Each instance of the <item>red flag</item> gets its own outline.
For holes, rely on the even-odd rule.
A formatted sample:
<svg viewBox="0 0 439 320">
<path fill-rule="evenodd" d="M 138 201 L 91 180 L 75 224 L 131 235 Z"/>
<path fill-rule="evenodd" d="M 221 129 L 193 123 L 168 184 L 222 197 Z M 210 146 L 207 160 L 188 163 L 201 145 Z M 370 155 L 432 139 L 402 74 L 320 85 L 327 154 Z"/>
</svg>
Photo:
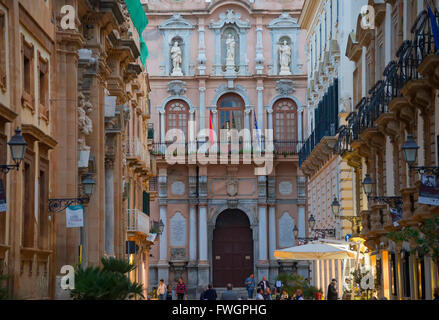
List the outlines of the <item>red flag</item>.
<svg viewBox="0 0 439 320">
<path fill-rule="evenodd" d="M 211 147 L 214 143 L 214 137 L 213 124 L 212 119 L 211 112 L 209 112 L 209 139 L 210 145 Z"/>
</svg>

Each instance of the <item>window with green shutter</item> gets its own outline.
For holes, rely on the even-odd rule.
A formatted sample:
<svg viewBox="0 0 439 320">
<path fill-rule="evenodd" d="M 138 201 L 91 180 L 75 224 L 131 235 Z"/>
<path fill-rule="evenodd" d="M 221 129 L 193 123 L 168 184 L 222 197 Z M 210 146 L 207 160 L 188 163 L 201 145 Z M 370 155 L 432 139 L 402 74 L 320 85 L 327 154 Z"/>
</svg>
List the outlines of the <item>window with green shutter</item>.
<svg viewBox="0 0 439 320">
<path fill-rule="evenodd" d="M 149 216 L 150 214 L 150 196 L 148 192 L 143 191 L 143 212 Z"/>
</svg>

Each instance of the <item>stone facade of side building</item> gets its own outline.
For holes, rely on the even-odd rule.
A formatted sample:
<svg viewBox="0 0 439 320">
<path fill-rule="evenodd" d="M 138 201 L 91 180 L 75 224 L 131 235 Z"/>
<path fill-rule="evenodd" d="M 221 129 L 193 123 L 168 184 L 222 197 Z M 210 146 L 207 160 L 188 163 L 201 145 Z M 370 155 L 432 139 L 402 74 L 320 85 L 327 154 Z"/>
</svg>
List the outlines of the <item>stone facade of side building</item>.
<svg viewBox="0 0 439 320">
<path fill-rule="evenodd" d="M 25 157 L 19 169 L 1 176 L 6 192 L 7 210 L 0 213 L 0 273 L 9 275 L 8 282 L 9 293 L 13 298 L 25 299 L 68 298 L 68 293 L 60 288 L 61 267 L 65 265 L 97 265 L 104 255 L 126 258 L 126 240 L 134 240 L 138 245 L 136 260 L 140 270 L 135 273 L 140 281 L 148 285 L 148 257 L 151 244 L 149 213 L 141 200 L 144 191 L 148 192 L 148 181 L 154 174 L 153 160 L 149 156 L 147 131 L 150 112 L 148 108 L 149 90 L 147 69 L 139 62 L 139 40 L 123 1 L 4 0 L 0 2 L 0 65 L 1 81 L 0 104 L 0 164 L 13 162 L 6 143 L 12 136 L 15 128 L 19 127 L 28 144 Z M 57 199 L 69 199 L 83 198 L 82 183 L 85 177 L 91 177 L 96 183 L 89 201 L 84 202 L 84 228 L 67 228 L 65 210 L 56 211 Z M 73 27 L 63 27 L 61 22 L 67 14 L 72 14 Z"/>
<path fill-rule="evenodd" d="M 338 130 L 344 123 L 344 118 L 352 109 L 353 74 L 354 65 L 344 54 L 351 31 L 356 27 L 357 21 L 354 17 L 358 15 L 363 6 L 368 5 L 366 0 L 345 1 L 341 0 L 312 0 L 305 3 L 299 22 L 302 28 L 307 30 L 308 72 L 309 76 L 307 90 L 308 129 L 305 142 L 300 152 L 300 169 L 307 178 L 307 219 L 312 216 L 315 220 L 315 229 L 329 229 L 325 232 L 314 232 L 309 229 L 311 235 L 343 241 L 346 235 L 358 236 L 361 226 L 359 214 L 353 194 L 358 186 L 354 183 L 355 171 L 334 150 L 336 144 Z M 343 292 L 344 277 L 350 277 L 354 264 L 349 260 L 329 260 L 311 262 L 311 284 L 322 290 L 325 297 L 328 286 L 333 278 L 337 278 L 339 293 Z M 340 216 L 334 216 L 331 206 L 335 198 L 340 205 Z"/>
<path fill-rule="evenodd" d="M 438 284 L 438 263 L 432 257 L 417 250 L 415 240 L 410 238 L 400 241 L 388 234 L 408 226 L 421 230 L 427 219 L 438 216 L 438 206 L 422 204 L 420 191 L 421 175 L 406 163 L 403 147 L 411 134 L 419 147 L 417 161 L 413 166 L 437 167 L 437 162 L 439 127 L 436 71 L 438 64 L 431 23 L 425 1 L 411 1 L 393 0 L 388 1 L 368 1 L 374 12 L 373 29 L 362 27 L 362 16 L 358 15 L 356 28 L 349 37 L 345 55 L 356 64 L 353 73 L 353 108 L 345 119 L 345 124 L 338 133 L 336 151 L 355 171 L 355 183 L 357 187 L 354 193 L 357 211 L 362 218 L 362 236 L 371 252 L 371 259 L 379 297 L 390 299 L 432 299 L 433 291 Z M 361 185 L 367 173 L 373 182 L 369 199 L 362 189 Z M 438 18 L 438 1 L 429 1 L 434 15 Z"/>
</svg>

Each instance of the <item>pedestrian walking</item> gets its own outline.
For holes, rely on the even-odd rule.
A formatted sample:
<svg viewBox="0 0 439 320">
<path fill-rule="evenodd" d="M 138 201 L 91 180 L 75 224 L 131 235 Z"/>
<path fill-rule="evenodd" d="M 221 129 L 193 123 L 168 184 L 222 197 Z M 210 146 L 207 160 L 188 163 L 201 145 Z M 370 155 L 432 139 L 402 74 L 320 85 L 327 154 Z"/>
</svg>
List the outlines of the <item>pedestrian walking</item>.
<svg viewBox="0 0 439 320">
<path fill-rule="evenodd" d="M 263 291 L 264 293 L 266 289 L 266 288 L 270 288 L 270 283 L 267 281 L 265 275 L 261 281 L 260 281 L 258 285 Z"/>
<path fill-rule="evenodd" d="M 254 289 L 255 291 L 256 283 L 254 278 L 254 274 L 252 273 L 245 281 L 246 286 L 248 294 L 248 299 L 253 299 Z"/>
<path fill-rule="evenodd" d="M 187 291 L 185 283 L 184 283 L 182 278 L 179 278 L 178 281 L 176 289 L 177 296 L 177 300 L 185 300 L 185 296 L 187 295 Z"/>
<path fill-rule="evenodd" d="M 328 287 L 327 300 L 338 300 L 338 293 L 336 285 L 337 285 L 337 280 L 334 278 L 331 283 L 330 283 Z"/>
<path fill-rule="evenodd" d="M 437 300 L 435 301 L 439 300 L 439 287 L 435 287 L 434 292 L 434 299 L 432 300 Z"/>
<path fill-rule="evenodd" d="M 276 280 L 275 284 L 275 288 L 279 293 L 281 292 L 282 282 L 280 280 Z"/>
<path fill-rule="evenodd" d="M 217 293 L 215 289 L 213 289 L 213 285 L 209 283 L 208 288 L 204 293 L 204 300 L 217 300 Z"/>
<path fill-rule="evenodd" d="M 344 291 L 343 292 L 342 300 L 352 300 L 352 286 L 349 278 L 347 277 L 346 276 L 345 281 L 343 288 Z"/>
<path fill-rule="evenodd" d="M 263 291 L 262 288 L 259 288 L 257 289 L 256 300 L 265 300 L 263 295 Z"/>
<path fill-rule="evenodd" d="M 161 279 L 160 282 L 157 292 L 158 292 L 158 299 L 161 300 L 165 300 L 166 293 L 167 289 L 167 286 L 165 284 L 163 279 Z"/>
<path fill-rule="evenodd" d="M 169 284 L 167 287 L 166 300 L 173 300 L 173 295 L 172 288 Z"/>
<path fill-rule="evenodd" d="M 221 300 L 238 300 L 238 295 L 233 289 L 233 287 L 231 283 L 228 283 L 227 286 L 227 291 L 223 292 L 221 298 Z"/>
</svg>

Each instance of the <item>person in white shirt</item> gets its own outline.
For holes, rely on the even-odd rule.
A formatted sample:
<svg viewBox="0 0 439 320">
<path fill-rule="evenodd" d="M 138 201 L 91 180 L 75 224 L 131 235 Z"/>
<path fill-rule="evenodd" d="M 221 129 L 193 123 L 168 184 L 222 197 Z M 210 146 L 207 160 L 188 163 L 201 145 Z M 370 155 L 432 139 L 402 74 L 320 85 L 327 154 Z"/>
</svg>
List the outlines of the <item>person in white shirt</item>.
<svg viewBox="0 0 439 320">
<path fill-rule="evenodd" d="M 160 282 L 158 289 L 157 288 L 158 296 L 159 300 L 165 300 L 165 295 L 167 290 L 167 286 L 165 284 L 163 279 L 161 279 Z"/>
</svg>

